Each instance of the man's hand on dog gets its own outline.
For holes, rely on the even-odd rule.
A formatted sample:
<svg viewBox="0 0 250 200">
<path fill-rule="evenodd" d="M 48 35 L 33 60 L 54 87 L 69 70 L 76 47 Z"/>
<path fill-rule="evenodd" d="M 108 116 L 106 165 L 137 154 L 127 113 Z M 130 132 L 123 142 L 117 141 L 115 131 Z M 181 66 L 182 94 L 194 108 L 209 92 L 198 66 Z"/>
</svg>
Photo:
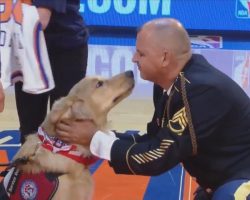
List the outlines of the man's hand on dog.
<svg viewBox="0 0 250 200">
<path fill-rule="evenodd" d="M 96 126 L 92 120 L 82 120 L 68 121 L 65 120 L 58 122 L 56 126 L 56 133 L 58 138 L 67 143 L 74 144 L 81 144 L 79 145 L 89 146 L 92 138 L 94 134 L 95 134 L 97 130 Z"/>
</svg>

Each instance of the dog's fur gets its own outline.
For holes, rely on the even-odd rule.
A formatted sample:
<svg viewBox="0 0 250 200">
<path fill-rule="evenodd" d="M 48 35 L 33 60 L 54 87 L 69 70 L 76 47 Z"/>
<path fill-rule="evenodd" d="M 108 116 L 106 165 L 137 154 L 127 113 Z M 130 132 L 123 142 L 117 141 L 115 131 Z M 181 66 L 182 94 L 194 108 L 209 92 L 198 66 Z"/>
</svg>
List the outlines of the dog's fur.
<svg viewBox="0 0 250 200">
<path fill-rule="evenodd" d="M 134 82 L 133 73 L 130 71 L 115 76 L 109 79 L 105 79 L 100 77 L 87 77 L 82 80 L 73 87 L 67 96 L 62 98 L 55 103 L 41 126 L 49 136 L 55 136 L 55 126 L 58 121 L 63 120 L 73 120 L 92 119 L 99 129 L 106 132 L 107 118 L 108 111 L 130 94 L 134 86 Z M 87 166 L 85 166 L 69 158 L 52 152 L 42 147 L 40 143 L 41 142 L 36 133 L 27 137 L 26 141 L 14 158 L 14 160 L 19 158 L 28 157 L 29 159 L 28 163 L 19 165 L 17 167 L 24 172 L 27 173 L 52 172 L 61 173 L 64 175 L 59 176 L 59 186 L 57 191 L 52 200 L 65 200 L 74 199 L 80 200 L 91 199 L 93 189 L 93 185 L 91 176 Z M 80 151 L 84 157 L 90 155 L 89 147 L 77 145 L 78 151 Z"/>
</svg>

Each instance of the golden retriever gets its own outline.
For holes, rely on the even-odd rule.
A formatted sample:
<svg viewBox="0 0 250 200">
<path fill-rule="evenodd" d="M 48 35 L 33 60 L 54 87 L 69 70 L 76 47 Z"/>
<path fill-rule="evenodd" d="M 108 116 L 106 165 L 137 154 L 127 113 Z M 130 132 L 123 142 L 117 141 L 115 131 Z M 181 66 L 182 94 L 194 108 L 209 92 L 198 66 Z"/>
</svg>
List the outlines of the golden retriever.
<svg viewBox="0 0 250 200">
<path fill-rule="evenodd" d="M 42 136 L 38 133 L 29 135 L 24 143 L 14 158 L 14 162 L 16 161 L 16 168 L 26 174 L 38 174 L 42 172 L 57 173 L 61 173 L 58 177 L 59 182 L 57 190 L 51 199 L 56 200 L 88 200 L 92 198 L 93 190 L 93 183 L 90 172 L 88 168 L 88 164 L 84 164 L 64 155 L 55 152 L 52 146 L 52 150 L 50 150 L 46 147 L 47 138 L 55 140 L 55 126 L 58 121 L 63 120 L 75 120 L 92 119 L 100 130 L 105 131 L 107 130 L 107 116 L 109 111 L 118 103 L 130 94 L 134 86 L 134 77 L 132 71 L 128 71 L 106 79 L 99 77 L 87 77 L 83 79 L 72 88 L 67 96 L 60 99 L 55 103 L 41 126 L 39 130 L 46 134 Z M 75 151 L 80 158 L 90 158 L 92 157 L 88 146 L 72 145 L 77 148 Z M 25 162 L 18 162 L 21 160 L 25 160 Z"/>
</svg>

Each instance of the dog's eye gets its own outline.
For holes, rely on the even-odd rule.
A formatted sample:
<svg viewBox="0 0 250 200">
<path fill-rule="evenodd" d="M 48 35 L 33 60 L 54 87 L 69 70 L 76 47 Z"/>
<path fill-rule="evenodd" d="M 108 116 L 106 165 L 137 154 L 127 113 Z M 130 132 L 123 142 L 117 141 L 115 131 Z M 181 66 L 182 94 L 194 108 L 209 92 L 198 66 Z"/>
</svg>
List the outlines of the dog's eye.
<svg viewBox="0 0 250 200">
<path fill-rule="evenodd" d="M 98 81 L 96 85 L 96 88 L 98 88 L 102 86 L 103 86 L 104 82 L 102 81 Z"/>
</svg>

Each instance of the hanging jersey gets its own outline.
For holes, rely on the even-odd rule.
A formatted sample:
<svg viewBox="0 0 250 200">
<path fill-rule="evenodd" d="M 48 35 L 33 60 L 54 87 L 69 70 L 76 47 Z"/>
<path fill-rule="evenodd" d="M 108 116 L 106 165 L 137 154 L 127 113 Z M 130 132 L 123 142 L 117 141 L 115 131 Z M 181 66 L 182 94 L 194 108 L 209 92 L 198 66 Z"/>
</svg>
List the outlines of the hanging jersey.
<svg viewBox="0 0 250 200">
<path fill-rule="evenodd" d="M 39 16 L 36 7 L 31 5 L 23 4 L 19 0 L 13 1 L 0 0 L 0 8 L 1 12 L 0 25 L 0 43 L 1 79 L 4 89 L 12 85 L 16 82 L 21 80 L 23 83 L 23 91 L 30 93 L 37 94 L 48 91 L 54 88 L 54 82 L 52 74 L 45 41 L 43 32 L 39 20 Z"/>
</svg>

